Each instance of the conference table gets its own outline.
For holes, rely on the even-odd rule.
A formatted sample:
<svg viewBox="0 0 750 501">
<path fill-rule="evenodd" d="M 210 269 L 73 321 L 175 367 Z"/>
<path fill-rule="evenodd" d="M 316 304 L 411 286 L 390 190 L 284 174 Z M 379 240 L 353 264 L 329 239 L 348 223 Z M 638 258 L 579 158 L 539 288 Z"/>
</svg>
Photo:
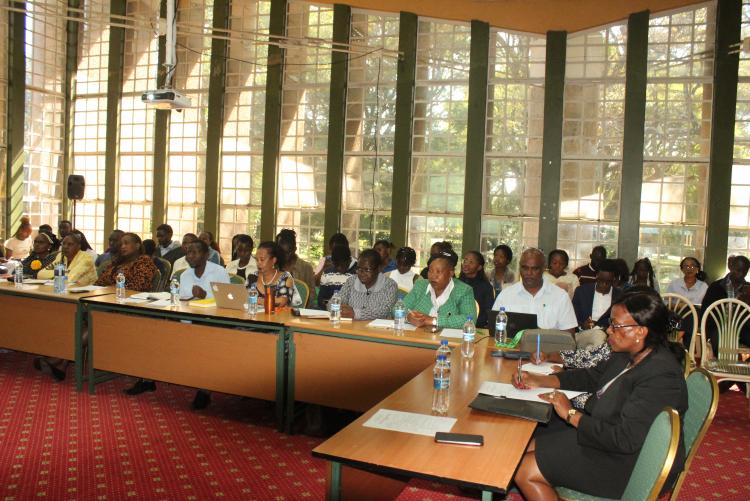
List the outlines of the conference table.
<svg viewBox="0 0 750 501">
<path fill-rule="evenodd" d="M 0 347 L 50 357 L 76 361 L 75 371 L 78 379 L 83 374 L 82 357 L 82 346 L 76 333 L 80 331 L 84 316 L 81 300 L 88 297 L 113 294 L 114 290 L 112 287 L 78 293 L 68 292 L 60 294 L 54 292 L 53 287 L 40 280 L 27 281 L 20 287 L 16 287 L 13 283 L 5 281 L 0 282 L 0 318 L 4 319 L 5 327 L 0 330 Z"/>
<path fill-rule="evenodd" d="M 356 500 L 395 499 L 411 477 L 418 477 L 481 490 L 483 499 L 490 500 L 493 493 L 505 494 L 537 424 L 531 421 L 473 410 L 468 405 L 476 396 L 482 381 L 509 382 L 517 365 L 517 361 L 491 357 L 494 347 L 484 340 L 477 344 L 475 356 L 470 360 L 463 360 L 455 349 L 452 358 L 450 404 L 447 416 L 458 419 L 450 432 L 484 435 L 484 445 L 480 447 L 434 443 L 433 437 L 363 426 L 374 414 L 383 409 L 430 415 L 432 399 L 432 366 L 426 369 L 348 426 L 313 450 L 313 455 L 329 461 L 327 480 L 327 498 L 331 500 L 347 499 Z"/>
</svg>

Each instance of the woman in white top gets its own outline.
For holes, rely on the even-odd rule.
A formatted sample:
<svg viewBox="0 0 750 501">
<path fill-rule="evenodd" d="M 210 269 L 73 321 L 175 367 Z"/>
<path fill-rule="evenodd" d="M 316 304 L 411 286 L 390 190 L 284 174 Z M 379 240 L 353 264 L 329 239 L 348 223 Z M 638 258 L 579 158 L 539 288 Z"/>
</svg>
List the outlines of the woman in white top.
<svg viewBox="0 0 750 501">
<path fill-rule="evenodd" d="M 680 268 L 683 274 L 683 278 L 677 278 L 672 281 L 667 288 L 667 292 L 679 294 L 686 297 L 695 305 L 701 305 L 708 286 L 704 280 L 705 276 L 701 269 L 701 264 L 695 257 L 685 257 L 680 264 Z"/>
<path fill-rule="evenodd" d="M 28 216 L 22 216 L 20 224 L 13 237 L 4 242 L 6 253 L 5 257 L 24 260 L 30 254 L 33 244 L 33 240 L 31 239 L 32 227 Z"/>
<path fill-rule="evenodd" d="M 559 249 L 555 249 L 548 254 L 548 269 L 543 273 L 544 280 L 556 285 L 566 291 L 572 300 L 575 290 L 580 284 L 578 277 L 575 274 L 566 272 L 569 262 L 569 257 L 566 251 Z"/>
<path fill-rule="evenodd" d="M 252 255 L 254 248 L 254 243 L 251 237 L 245 234 L 239 234 L 232 238 L 235 243 L 234 250 L 235 259 L 226 265 L 226 271 L 230 274 L 239 276 L 246 280 L 252 275 L 258 275 L 258 269 L 256 260 Z"/>
<path fill-rule="evenodd" d="M 399 288 L 407 292 L 411 291 L 414 283 L 420 276 L 412 270 L 416 262 L 416 254 L 415 250 L 409 247 L 402 247 L 397 251 L 396 258 L 396 269 L 385 274 L 386 277 L 390 278 L 396 282 Z"/>
</svg>

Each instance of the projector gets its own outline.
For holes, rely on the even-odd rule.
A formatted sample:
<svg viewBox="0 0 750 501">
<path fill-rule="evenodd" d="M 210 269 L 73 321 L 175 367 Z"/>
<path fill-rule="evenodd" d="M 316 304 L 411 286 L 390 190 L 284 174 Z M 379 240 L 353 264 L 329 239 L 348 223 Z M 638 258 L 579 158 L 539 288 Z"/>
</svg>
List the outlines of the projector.
<svg viewBox="0 0 750 501">
<path fill-rule="evenodd" d="M 189 108 L 191 104 L 190 98 L 179 92 L 173 89 L 159 89 L 157 90 L 149 91 L 142 94 L 142 102 L 157 109 L 168 110 L 175 109 L 179 111 L 184 108 Z"/>
</svg>

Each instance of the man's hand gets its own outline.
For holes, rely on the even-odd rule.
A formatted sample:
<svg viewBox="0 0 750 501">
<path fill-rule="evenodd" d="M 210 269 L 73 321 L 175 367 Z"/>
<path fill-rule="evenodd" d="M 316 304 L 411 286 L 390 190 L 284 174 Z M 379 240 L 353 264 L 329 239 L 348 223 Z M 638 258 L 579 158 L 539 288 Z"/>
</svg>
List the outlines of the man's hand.
<svg viewBox="0 0 750 501">
<path fill-rule="evenodd" d="M 197 298 L 200 299 L 205 299 L 207 295 L 207 292 L 197 285 L 194 285 L 192 289 L 192 295 Z"/>
</svg>

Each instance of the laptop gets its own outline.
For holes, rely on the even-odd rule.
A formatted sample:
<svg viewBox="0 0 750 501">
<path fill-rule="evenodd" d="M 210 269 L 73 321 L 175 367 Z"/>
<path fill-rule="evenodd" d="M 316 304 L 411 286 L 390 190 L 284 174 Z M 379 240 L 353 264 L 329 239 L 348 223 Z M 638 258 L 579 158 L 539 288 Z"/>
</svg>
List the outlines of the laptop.
<svg viewBox="0 0 750 501">
<path fill-rule="evenodd" d="M 537 319 L 537 315 L 535 314 L 521 313 L 506 311 L 506 314 L 508 318 L 507 329 L 507 335 L 509 339 L 515 336 L 519 330 L 534 329 L 538 328 Z M 497 316 L 499 312 L 494 310 L 490 310 L 488 316 L 488 325 L 490 336 L 494 337 L 495 333 L 495 325 Z"/>
<path fill-rule="evenodd" d="M 237 284 L 212 282 L 211 286 L 217 307 L 239 310 L 244 310 L 248 296 L 248 292 L 244 284 Z"/>
</svg>

